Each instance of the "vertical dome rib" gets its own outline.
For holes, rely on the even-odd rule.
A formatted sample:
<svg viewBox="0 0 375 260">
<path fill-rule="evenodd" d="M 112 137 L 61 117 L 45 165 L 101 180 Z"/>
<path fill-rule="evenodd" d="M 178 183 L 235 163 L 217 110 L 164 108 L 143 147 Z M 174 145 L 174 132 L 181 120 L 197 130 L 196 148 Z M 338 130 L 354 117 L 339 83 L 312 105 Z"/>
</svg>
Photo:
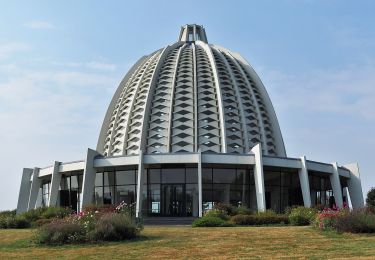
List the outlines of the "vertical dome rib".
<svg viewBox="0 0 375 260">
<path fill-rule="evenodd" d="M 197 45 L 196 48 L 197 70 L 197 101 L 198 131 L 197 135 L 198 139 L 199 147 L 202 153 L 210 152 L 213 153 L 220 153 L 221 151 L 220 121 L 219 117 L 218 100 L 218 94 L 216 93 L 215 80 L 211 65 L 207 54 L 201 46 Z"/>
<path fill-rule="evenodd" d="M 146 149 L 147 153 L 169 153 L 169 136 L 170 122 L 171 108 L 173 104 L 173 93 L 175 78 L 175 73 L 177 64 L 182 47 L 179 46 L 172 49 L 165 58 L 159 72 L 157 82 L 155 87 L 151 104 L 151 115 L 148 123 L 147 144 Z"/>
<path fill-rule="evenodd" d="M 239 107 L 234 85 L 230 76 L 229 68 L 227 67 L 223 57 L 220 55 L 219 51 L 212 47 L 215 62 L 218 69 L 218 76 L 220 84 L 220 88 L 222 93 L 224 109 L 225 117 L 225 122 L 227 145 L 227 153 L 244 153 L 244 139 L 242 131 L 240 109 Z"/>
<path fill-rule="evenodd" d="M 227 148 L 226 143 L 227 143 L 226 138 L 225 119 L 224 115 L 223 102 L 222 95 L 219 83 L 218 74 L 218 72 L 212 51 L 211 47 L 207 44 L 199 41 L 195 43 L 202 47 L 204 51 L 205 51 L 210 63 L 212 71 L 213 71 L 214 83 L 216 89 L 217 97 L 217 106 L 219 111 L 220 133 L 221 149 L 221 153 L 225 153 L 227 152 Z"/>
<path fill-rule="evenodd" d="M 244 152 L 246 153 L 250 151 L 249 143 L 248 132 L 246 128 L 246 120 L 243 105 L 243 101 L 241 98 L 239 90 L 239 83 L 238 81 L 240 78 L 234 76 L 234 70 L 237 68 L 234 68 L 232 62 L 230 65 L 230 61 L 225 53 L 222 53 L 220 49 L 216 49 L 218 54 L 223 62 L 224 62 L 226 66 L 226 70 L 229 74 L 231 79 L 232 86 L 235 93 L 236 103 L 238 104 L 239 112 L 238 116 L 240 117 L 241 133 L 242 131 L 243 139 L 242 137 L 244 148 Z"/>
<path fill-rule="evenodd" d="M 175 87 L 175 91 L 173 99 L 174 100 L 171 124 L 172 122 L 171 133 L 171 153 L 182 152 L 194 152 L 194 98 L 193 73 L 194 75 L 193 66 L 193 52 L 191 44 L 189 44 L 182 50 L 177 69 Z"/>
</svg>

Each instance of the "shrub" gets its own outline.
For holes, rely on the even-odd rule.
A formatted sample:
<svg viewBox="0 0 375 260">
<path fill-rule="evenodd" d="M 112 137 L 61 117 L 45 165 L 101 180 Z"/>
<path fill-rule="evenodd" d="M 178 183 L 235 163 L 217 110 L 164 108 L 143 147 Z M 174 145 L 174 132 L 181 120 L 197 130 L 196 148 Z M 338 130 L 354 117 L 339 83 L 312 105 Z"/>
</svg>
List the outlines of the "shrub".
<svg viewBox="0 0 375 260">
<path fill-rule="evenodd" d="M 277 213 L 275 211 L 271 210 L 264 210 L 266 211 L 261 211 L 256 213 L 257 216 L 264 217 L 270 217 L 277 216 Z"/>
<path fill-rule="evenodd" d="M 24 217 L 31 225 L 33 225 L 35 221 L 42 218 L 42 214 L 46 211 L 47 208 L 45 207 L 42 207 L 34 209 L 27 210 L 29 211 L 23 213 L 18 216 L 20 216 Z"/>
<path fill-rule="evenodd" d="M 128 215 L 124 214 L 110 213 L 106 213 L 98 220 L 93 231 L 89 235 L 89 239 L 96 241 L 116 241 L 135 238 L 139 232 L 139 230 Z"/>
<path fill-rule="evenodd" d="M 15 216 L 16 214 L 16 210 L 9 210 L 5 211 L 1 211 L 0 214 L 0 219 L 11 216 Z"/>
<path fill-rule="evenodd" d="M 37 243 L 44 244 L 58 244 L 73 243 L 85 241 L 85 232 L 84 227 L 80 225 L 75 223 L 69 223 L 63 220 L 57 220 L 59 221 L 54 221 L 39 228 L 37 232 L 36 239 Z"/>
<path fill-rule="evenodd" d="M 228 216 L 226 211 L 221 210 L 217 209 L 213 209 L 206 211 L 204 215 L 206 217 L 215 217 L 220 218 L 224 220 L 228 220 L 229 218 L 229 216 Z"/>
<path fill-rule="evenodd" d="M 300 206 L 292 209 L 290 214 L 289 215 L 289 222 L 293 225 L 299 226 L 308 225 L 313 222 L 315 218 L 317 213 L 318 213 L 317 209 Z"/>
<path fill-rule="evenodd" d="M 326 209 L 325 209 L 321 212 L 317 214 L 314 221 L 313 222 L 314 226 L 321 229 L 326 230 L 334 229 L 338 218 L 339 218 L 340 215 L 344 214 L 348 211 L 343 209 L 339 210 L 328 209 L 330 208 Z"/>
<path fill-rule="evenodd" d="M 375 233 L 375 214 L 373 214 L 369 211 L 365 209 L 361 209 L 357 210 L 354 210 L 350 212 L 348 211 L 344 214 L 339 215 L 339 216 L 334 224 L 334 228 L 339 232 L 362 233 Z"/>
<path fill-rule="evenodd" d="M 213 216 L 204 216 L 193 221 L 192 226 L 195 227 L 219 227 L 232 226 L 232 224 L 226 221 L 221 218 Z"/>
<path fill-rule="evenodd" d="M 366 203 L 368 207 L 375 208 L 375 188 L 373 188 L 375 187 L 371 188 L 367 194 Z"/>
<path fill-rule="evenodd" d="M 236 215 L 231 217 L 231 222 L 237 225 L 262 225 L 281 224 L 288 224 L 289 222 L 288 217 L 285 215 L 260 215 L 257 214 L 253 215 Z"/>
<path fill-rule="evenodd" d="M 53 219 L 40 219 L 36 221 L 35 222 L 35 226 L 40 227 L 46 224 L 48 224 L 52 222 L 53 221 L 55 220 Z"/>
<path fill-rule="evenodd" d="M 213 208 L 218 210 L 226 212 L 226 214 L 230 216 L 231 215 L 235 215 L 237 212 L 237 208 L 230 204 L 222 203 L 218 203 L 216 204 L 215 204 Z"/>
<path fill-rule="evenodd" d="M 46 219 L 59 218 L 63 218 L 73 213 L 73 210 L 69 208 L 63 207 L 54 207 L 50 206 L 52 207 L 47 207 L 43 213 L 40 216 L 41 219 Z"/>
<path fill-rule="evenodd" d="M 236 211 L 237 211 L 236 214 L 247 215 L 255 214 L 254 213 L 253 211 L 248 208 L 244 206 L 239 206 L 241 207 L 238 207 Z"/>
</svg>

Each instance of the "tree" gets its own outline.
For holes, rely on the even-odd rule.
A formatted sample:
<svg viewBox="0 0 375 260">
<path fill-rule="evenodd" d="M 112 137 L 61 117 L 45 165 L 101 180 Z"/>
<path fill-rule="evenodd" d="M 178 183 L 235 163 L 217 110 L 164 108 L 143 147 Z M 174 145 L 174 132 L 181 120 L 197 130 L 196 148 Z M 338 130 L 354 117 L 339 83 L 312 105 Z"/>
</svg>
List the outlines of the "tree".
<svg viewBox="0 0 375 260">
<path fill-rule="evenodd" d="M 367 194 L 366 204 L 370 207 L 375 207 L 375 187 L 372 187 Z"/>
</svg>

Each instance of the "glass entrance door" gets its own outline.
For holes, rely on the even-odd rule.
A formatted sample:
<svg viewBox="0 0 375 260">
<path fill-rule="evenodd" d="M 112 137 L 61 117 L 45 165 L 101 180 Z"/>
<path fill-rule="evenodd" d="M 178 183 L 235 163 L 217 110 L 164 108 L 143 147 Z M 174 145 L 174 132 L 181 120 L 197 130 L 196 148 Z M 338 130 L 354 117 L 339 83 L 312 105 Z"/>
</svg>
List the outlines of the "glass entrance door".
<svg viewBox="0 0 375 260">
<path fill-rule="evenodd" d="M 186 215 L 185 202 L 185 189 L 184 184 L 165 184 L 163 185 L 162 186 L 162 215 L 167 216 L 182 216 Z"/>
</svg>

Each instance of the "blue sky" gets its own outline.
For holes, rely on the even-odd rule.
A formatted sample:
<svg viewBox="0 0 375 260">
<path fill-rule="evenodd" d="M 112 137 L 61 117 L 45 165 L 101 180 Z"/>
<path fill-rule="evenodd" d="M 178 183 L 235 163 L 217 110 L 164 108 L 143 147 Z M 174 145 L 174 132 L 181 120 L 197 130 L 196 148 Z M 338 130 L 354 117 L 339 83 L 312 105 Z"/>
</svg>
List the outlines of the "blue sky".
<svg viewBox="0 0 375 260">
<path fill-rule="evenodd" d="M 375 3 L 371 1 L 305 0 L 255 1 L 151 1 L 3 1 L 0 10 L 0 147 L 0 210 L 16 208 L 22 167 L 49 166 L 54 160 L 65 161 L 83 159 L 87 148 L 95 148 L 104 114 L 115 89 L 131 65 L 140 57 L 175 41 L 178 37 L 180 26 L 187 23 L 197 23 L 205 26 L 209 42 L 217 44 L 242 54 L 252 65 L 263 81 L 270 95 L 276 110 L 289 157 L 298 157 L 304 155 L 309 159 L 327 162 L 337 161 L 340 165 L 357 161 L 360 166 L 364 193 L 375 184 L 375 173 L 373 169 L 375 121 Z"/>
</svg>

